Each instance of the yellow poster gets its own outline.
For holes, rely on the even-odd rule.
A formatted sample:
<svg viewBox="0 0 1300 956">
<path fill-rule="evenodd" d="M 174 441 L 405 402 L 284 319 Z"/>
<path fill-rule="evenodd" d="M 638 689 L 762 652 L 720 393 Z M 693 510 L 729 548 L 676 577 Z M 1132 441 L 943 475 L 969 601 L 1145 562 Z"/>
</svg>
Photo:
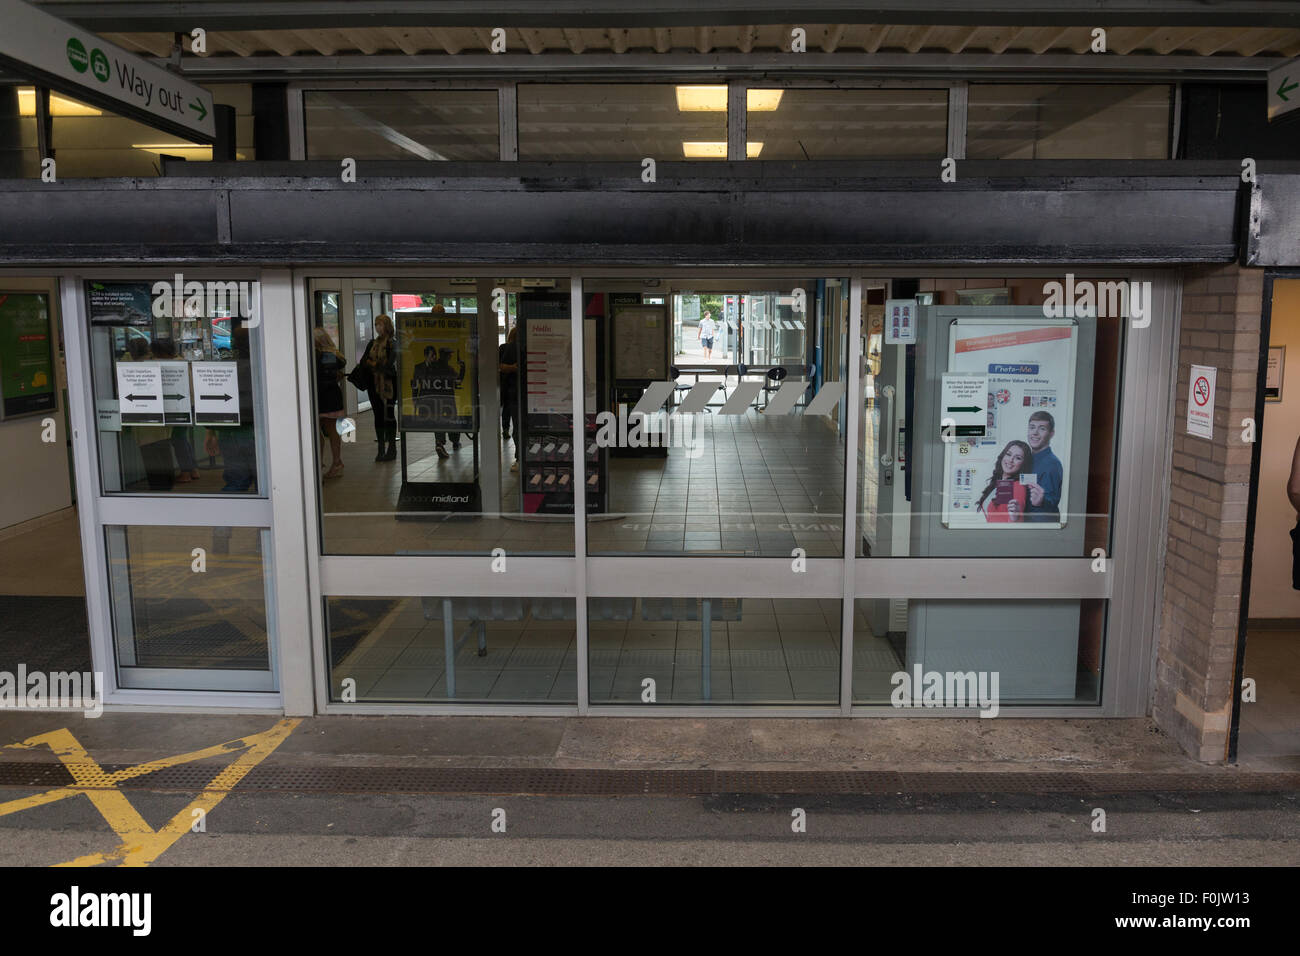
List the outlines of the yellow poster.
<svg viewBox="0 0 1300 956">
<path fill-rule="evenodd" d="M 433 431 L 468 432 L 477 430 L 475 418 L 475 374 L 476 356 L 473 326 L 477 316 L 470 314 L 459 315 L 442 312 L 438 306 L 434 311 L 397 311 L 396 328 L 399 350 L 398 382 L 399 392 L 399 423 L 402 431 Z"/>
</svg>

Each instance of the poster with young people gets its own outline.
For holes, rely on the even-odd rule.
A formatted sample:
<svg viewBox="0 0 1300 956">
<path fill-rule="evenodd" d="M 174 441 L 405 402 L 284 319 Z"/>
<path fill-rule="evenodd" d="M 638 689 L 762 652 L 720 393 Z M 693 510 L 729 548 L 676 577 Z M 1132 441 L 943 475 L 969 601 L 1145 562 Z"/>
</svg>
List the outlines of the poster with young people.
<svg viewBox="0 0 1300 956">
<path fill-rule="evenodd" d="M 956 437 L 945 444 L 943 523 L 950 528 L 1045 530 L 1062 528 L 1067 524 L 1072 410 L 1078 329 L 1074 319 L 979 319 L 955 320 L 950 329 L 948 372 L 987 375 L 987 427 L 983 437 Z"/>
<path fill-rule="evenodd" d="M 399 347 L 398 406 L 400 429 L 405 431 L 472 432 L 476 430 L 475 399 L 476 340 L 474 334 L 475 314 L 452 314 L 435 307 L 433 311 L 396 311 L 396 333 Z"/>
</svg>

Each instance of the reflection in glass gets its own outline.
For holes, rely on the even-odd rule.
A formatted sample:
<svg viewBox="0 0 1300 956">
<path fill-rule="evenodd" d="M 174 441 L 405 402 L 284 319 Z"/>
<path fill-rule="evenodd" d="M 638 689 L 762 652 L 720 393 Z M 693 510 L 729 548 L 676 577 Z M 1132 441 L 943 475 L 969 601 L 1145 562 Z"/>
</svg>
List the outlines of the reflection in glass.
<svg viewBox="0 0 1300 956">
<path fill-rule="evenodd" d="M 159 686 L 141 672 L 162 669 L 250 671 L 268 671 L 270 667 L 267 621 L 267 576 L 264 558 L 269 533 L 255 528 L 215 528 L 147 526 L 105 527 L 115 644 L 122 687 Z M 204 684 L 207 689 L 249 689 L 249 685 L 231 678 L 225 685 Z M 187 686 L 183 677 L 171 685 L 177 690 Z M 202 560 L 204 570 L 197 574 L 194 562 Z M 204 550 L 201 558 L 194 554 L 196 547 Z"/>
<path fill-rule="evenodd" d="M 746 131 L 749 144 L 762 144 L 756 158 L 768 160 L 899 159 L 944 157 L 947 144 L 947 90 L 887 89 L 750 89 Z"/>
<path fill-rule="evenodd" d="M 367 598 L 334 596 L 326 600 L 332 700 L 345 700 L 344 691 L 355 689 L 355 701 L 444 701 L 510 703 L 537 702 L 576 703 L 576 655 L 575 602 L 572 598 L 446 597 Z"/>
<path fill-rule="evenodd" d="M 1157 86 L 1064 84 L 1060 85 L 1011 85 L 971 84 L 969 88 L 966 156 L 971 159 L 1166 159 L 1169 154 L 1169 133 L 1172 111 L 1170 86 Z"/>
<path fill-rule="evenodd" d="M 328 159 L 456 161 L 493 161 L 499 159 L 498 93 L 494 90 L 315 90 L 304 93 L 307 159 Z"/>
<path fill-rule="evenodd" d="M 645 703 L 646 679 L 653 681 L 655 703 L 834 704 L 839 696 L 841 601 L 830 599 L 674 598 L 589 598 L 590 663 L 590 699 L 592 703 Z"/>
</svg>

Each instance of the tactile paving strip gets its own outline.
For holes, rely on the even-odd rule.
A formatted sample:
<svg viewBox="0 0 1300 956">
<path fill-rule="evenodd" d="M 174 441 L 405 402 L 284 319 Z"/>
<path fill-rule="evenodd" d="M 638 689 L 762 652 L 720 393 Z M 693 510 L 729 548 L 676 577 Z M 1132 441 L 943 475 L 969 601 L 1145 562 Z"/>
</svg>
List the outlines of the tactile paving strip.
<svg viewBox="0 0 1300 956">
<path fill-rule="evenodd" d="M 999 794 L 1071 793 L 1092 795 L 1111 793 L 1300 793 L 1300 773 L 1215 772 L 1211 773 L 1128 773 L 819 771 L 631 770 L 521 768 L 256 767 L 233 788 L 237 792 L 515 794 L 558 795 L 661 795 L 754 794 L 941 794 L 964 793 Z M 120 790 L 201 791 L 210 785 L 221 764 L 176 765 L 117 783 Z M 74 785 L 69 771 L 58 763 L 0 761 L 0 787 L 43 790 Z M 126 767 L 104 766 L 105 776 L 87 780 L 88 788 L 113 787 L 107 775 Z"/>
</svg>

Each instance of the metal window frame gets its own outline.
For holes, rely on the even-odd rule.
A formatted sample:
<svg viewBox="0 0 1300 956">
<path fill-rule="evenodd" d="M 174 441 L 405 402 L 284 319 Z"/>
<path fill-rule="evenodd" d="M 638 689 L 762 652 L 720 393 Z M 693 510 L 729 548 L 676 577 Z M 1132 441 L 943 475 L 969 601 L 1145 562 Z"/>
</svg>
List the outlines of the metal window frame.
<svg viewBox="0 0 1300 956">
<path fill-rule="evenodd" d="M 328 556 L 320 554 L 319 487 L 304 466 L 302 496 L 309 595 L 303 617 L 311 637 L 317 714 L 667 716 L 671 717 L 740 716 L 899 716 L 893 707 L 852 703 L 853 610 L 856 599 L 876 597 L 952 597 L 966 594 L 994 599 L 1057 597 L 1108 600 L 1099 704 L 1003 705 L 1003 716 L 1050 717 L 1135 717 L 1149 713 L 1168 507 L 1161 484 L 1148 478 L 1167 472 L 1171 451 L 1165 446 L 1172 423 L 1181 278 L 1177 272 L 1116 266 L 1050 268 L 1001 265 L 933 268 L 872 267 L 846 271 L 850 282 L 848 395 L 861 393 L 861 330 L 864 284 L 896 278 L 1060 278 L 1067 268 L 1079 278 L 1124 278 L 1153 283 L 1152 321 L 1146 330 L 1127 329 L 1123 343 L 1110 523 L 1111 545 L 1103 575 L 1091 571 L 1091 559 L 990 558 L 988 572 L 971 576 L 969 563 L 955 558 L 855 558 L 852 543 L 857 532 L 857 433 L 861 412 L 849 404 L 845 475 L 844 550 L 841 557 L 808 559 L 806 574 L 793 576 L 786 558 L 622 557 L 586 555 L 586 522 L 574 521 L 574 556 L 511 558 L 509 576 L 488 574 L 489 556 Z M 323 598 L 332 593 L 402 597 L 421 596 L 434 578 L 445 588 L 488 596 L 572 595 L 577 603 L 578 701 L 570 704 L 497 705 L 493 704 L 341 703 L 329 701 Z M 837 704 L 742 705 L 590 704 L 586 682 L 586 602 L 589 597 L 626 596 L 633 578 L 638 596 L 717 596 L 841 599 L 841 697 Z M 610 278 L 787 279 L 807 267 L 658 268 L 545 266 L 493 265 L 492 276 L 568 278 L 570 282 L 574 395 L 583 395 L 583 281 Z M 455 278 L 484 272 L 481 263 L 431 267 L 311 267 L 294 270 L 295 356 L 300 368 L 308 358 L 310 319 L 306 309 L 306 279 L 373 277 L 378 269 L 387 278 Z M 309 381 L 299 375 L 297 419 L 303 462 L 314 461 Z M 969 712 L 945 707 L 908 710 L 907 717 L 969 716 Z M 579 440 L 581 416 L 575 415 L 575 440 Z M 711 572 L 703 585 L 699 571 L 705 565 Z"/>
</svg>

